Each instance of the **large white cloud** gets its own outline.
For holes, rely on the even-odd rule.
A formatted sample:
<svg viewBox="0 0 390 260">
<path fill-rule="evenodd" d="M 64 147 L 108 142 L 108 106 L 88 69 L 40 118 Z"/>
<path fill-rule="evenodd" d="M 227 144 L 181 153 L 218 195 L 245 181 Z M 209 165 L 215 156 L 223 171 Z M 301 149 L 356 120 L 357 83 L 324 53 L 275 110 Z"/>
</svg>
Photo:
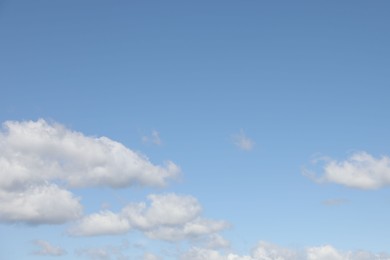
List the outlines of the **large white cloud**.
<svg viewBox="0 0 390 260">
<path fill-rule="evenodd" d="M 179 167 L 172 162 L 168 161 L 165 166 L 154 165 L 145 157 L 106 137 L 90 137 L 66 128 L 59 124 L 53 123 L 51 124 L 41 119 L 37 121 L 26 121 L 22 122 L 8 121 L 4 123 L 5 131 L 0 134 L 0 187 L 4 189 L 16 189 L 34 183 L 41 183 L 45 181 L 54 181 L 59 180 L 64 182 L 71 187 L 107 186 L 115 188 L 135 185 L 162 186 L 166 184 L 167 180 L 176 176 L 179 172 Z"/>
<path fill-rule="evenodd" d="M 324 171 L 323 176 L 317 177 L 314 175 L 309 175 L 315 180 L 319 182 L 331 182 L 351 187 L 363 189 L 377 189 L 386 186 L 390 186 L 390 157 L 384 156 L 376 158 L 365 152 L 357 152 L 352 155 L 346 160 L 342 161 L 338 161 L 330 159 L 325 160 Z"/>
<path fill-rule="evenodd" d="M 128 232 L 132 229 L 138 230 L 145 233 L 149 238 L 168 241 L 175 241 L 200 237 L 213 234 L 228 227 L 228 224 L 224 221 L 218 221 L 206 219 L 201 216 L 201 206 L 197 200 L 191 196 L 182 196 L 173 193 L 158 195 L 148 195 L 149 204 L 143 202 L 130 204 L 125 207 L 117 214 L 107 210 L 84 217 L 73 227 L 69 230 L 71 235 L 79 236 L 110 235 Z"/>
<path fill-rule="evenodd" d="M 33 186 L 21 191 L 14 192 L 4 191 L 0 190 L 0 221 L 5 222 L 21 222 L 31 224 L 59 224 L 79 218 L 82 213 L 82 208 L 78 198 L 74 197 L 72 193 L 53 184 L 48 185 Z"/>
<path fill-rule="evenodd" d="M 30 224 L 58 224 L 81 217 L 82 209 L 79 200 L 69 191 L 65 189 L 80 187 L 108 187 L 115 188 L 128 187 L 133 185 L 152 186 L 164 186 L 168 180 L 178 175 L 180 170 L 173 162 L 168 161 L 164 166 L 154 165 L 145 157 L 106 137 L 90 137 L 71 130 L 57 123 L 49 123 L 41 119 L 37 121 L 8 121 L 3 124 L 4 129 L 0 134 L 0 222 L 20 222 Z M 93 220 L 97 223 L 101 223 L 100 227 L 115 230 L 115 227 L 107 227 L 109 222 L 108 217 L 94 216 Z"/>
</svg>

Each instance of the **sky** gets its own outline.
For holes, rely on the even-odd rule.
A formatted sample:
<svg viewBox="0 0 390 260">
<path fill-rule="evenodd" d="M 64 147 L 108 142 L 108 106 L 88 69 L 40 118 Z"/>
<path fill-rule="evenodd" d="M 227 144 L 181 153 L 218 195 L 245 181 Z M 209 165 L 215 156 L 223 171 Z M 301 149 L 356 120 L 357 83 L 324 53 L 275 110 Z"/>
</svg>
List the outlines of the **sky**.
<svg viewBox="0 0 390 260">
<path fill-rule="evenodd" d="M 50 1 L 2 0 L 0 6 L 0 259 L 9 260 L 45 259 L 236 260 L 355 260 L 390 259 L 390 149 L 390 30 L 390 1 L 302 1 L 219 1 L 120 1 L 84 0 Z"/>
</svg>

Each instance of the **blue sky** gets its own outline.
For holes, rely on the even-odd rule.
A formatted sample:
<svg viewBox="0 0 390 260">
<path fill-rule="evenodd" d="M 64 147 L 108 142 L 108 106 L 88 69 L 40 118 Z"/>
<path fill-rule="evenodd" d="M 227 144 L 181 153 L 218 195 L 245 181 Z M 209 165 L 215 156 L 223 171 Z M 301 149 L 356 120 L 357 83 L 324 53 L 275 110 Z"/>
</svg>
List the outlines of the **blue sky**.
<svg viewBox="0 0 390 260">
<path fill-rule="evenodd" d="M 0 1 L 0 120 L 3 125 L 0 136 L 0 259 L 11 259 L 260 259 L 389 259 L 390 151 L 389 131 L 390 64 L 389 1 L 67 1 Z"/>
</svg>

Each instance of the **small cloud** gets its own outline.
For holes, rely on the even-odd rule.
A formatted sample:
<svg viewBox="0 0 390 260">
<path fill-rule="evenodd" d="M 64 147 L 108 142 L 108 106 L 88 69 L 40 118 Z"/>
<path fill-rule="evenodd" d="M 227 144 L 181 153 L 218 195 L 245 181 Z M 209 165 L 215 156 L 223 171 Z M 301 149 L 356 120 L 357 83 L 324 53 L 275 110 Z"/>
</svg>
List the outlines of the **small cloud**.
<svg viewBox="0 0 390 260">
<path fill-rule="evenodd" d="M 158 146 L 162 144 L 162 140 L 161 140 L 159 132 L 155 130 L 153 130 L 150 136 L 145 136 L 147 135 L 142 136 L 142 142 L 144 142 L 146 144 L 151 144 L 156 145 Z"/>
<path fill-rule="evenodd" d="M 56 246 L 53 245 L 46 241 L 42 240 L 35 240 L 33 243 L 39 248 L 38 250 L 33 252 L 34 255 L 47 256 L 61 256 L 66 254 L 66 251 L 60 247 Z"/>
<path fill-rule="evenodd" d="M 255 144 L 253 140 L 246 136 L 243 130 L 241 129 L 239 133 L 234 135 L 233 136 L 233 141 L 236 146 L 240 149 L 246 151 L 251 151 L 254 147 Z"/>
<path fill-rule="evenodd" d="M 326 206 L 338 206 L 343 205 L 349 202 L 347 201 L 349 200 L 341 199 L 330 199 L 322 201 L 322 204 Z"/>
<path fill-rule="evenodd" d="M 358 152 L 353 154 L 347 159 L 343 161 L 338 161 L 330 158 L 320 159 L 319 161 L 324 163 L 322 176 L 317 176 L 315 173 L 304 170 L 303 174 L 316 182 L 321 183 L 331 182 L 350 187 L 369 190 L 378 189 L 383 187 L 390 186 L 390 157 L 384 156 L 377 158 L 365 152 Z M 318 160 L 314 163 L 317 164 Z"/>
</svg>

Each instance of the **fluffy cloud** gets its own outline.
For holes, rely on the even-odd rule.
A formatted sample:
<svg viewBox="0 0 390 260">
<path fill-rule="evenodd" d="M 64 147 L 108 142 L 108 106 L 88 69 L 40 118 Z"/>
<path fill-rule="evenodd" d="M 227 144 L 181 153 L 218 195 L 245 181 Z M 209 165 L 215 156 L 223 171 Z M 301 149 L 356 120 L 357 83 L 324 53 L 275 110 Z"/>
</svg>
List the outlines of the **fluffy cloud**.
<svg viewBox="0 0 390 260">
<path fill-rule="evenodd" d="M 295 251 L 290 249 L 281 247 L 261 240 L 253 251 L 252 255 L 254 259 L 265 260 L 293 260 L 298 259 L 298 252 Z"/>
<path fill-rule="evenodd" d="M 153 239 L 169 241 L 176 241 L 185 239 L 189 239 L 212 234 L 221 230 L 227 228 L 228 224 L 224 221 L 218 221 L 205 219 L 200 216 L 201 212 L 201 207 L 198 201 L 194 197 L 188 196 L 181 196 L 172 194 L 154 195 L 148 195 L 149 204 L 143 202 L 130 204 L 125 207 L 118 213 L 114 213 L 106 210 L 99 213 L 93 214 L 85 217 L 76 224 L 70 231 L 70 235 L 81 236 L 108 235 L 124 233 L 134 229 L 144 232 L 145 235 Z"/>
<path fill-rule="evenodd" d="M 201 218 L 197 218 L 182 225 L 172 226 L 166 225 L 162 225 L 146 231 L 145 234 L 149 237 L 155 239 L 170 241 L 175 241 L 187 239 L 196 238 L 205 235 L 213 234 L 229 227 L 228 223 L 224 221 L 220 221 L 210 220 Z"/>
<path fill-rule="evenodd" d="M 245 151 L 249 151 L 253 149 L 255 143 L 248 137 L 245 134 L 243 130 L 241 130 L 240 133 L 237 134 L 233 136 L 233 141 L 236 146 L 240 149 Z"/>
<path fill-rule="evenodd" d="M 216 250 L 194 247 L 187 252 L 183 254 L 179 257 L 179 259 L 184 260 L 256 260 L 250 256 L 240 256 L 232 253 L 224 254 Z"/>
<path fill-rule="evenodd" d="M 7 222 L 21 222 L 31 224 L 59 224 L 79 218 L 82 213 L 82 208 L 78 198 L 76 198 L 68 191 L 60 188 L 53 184 L 48 185 L 33 186 L 21 191 L 13 192 L 0 190 L 0 221 Z"/>
<path fill-rule="evenodd" d="M 33 252 L 33 254 L 37 255 L 46 256 L 61 256 L 66 254 L 66 251 L 60 247 L 56 246 L 54 246 L 48 242 L 43 240 L 38 240 L 34 241 L 34 243 L 38 248 L 39 246 L 39 250 Z"/>
<path fill-rule="evenodd" d="M 131 227 L 129 221 L 121 216 L 110 211 L 105 210 L 99 213 L 92 214 L 83 218 L 83 219 L 79 221 L 77 227 L 70 230 L 70 234 L 77 236 L 90 236 L 105 235 L 109 234 L 112 235 L 125 233 L 129 231 Z"/>
<path fill-rule="evenodd" d="M 173 226 L 182 225 L 192 220 L 199 215 L 202 209 L 198 201 L 193 196 L 181 196 L 171 193 L 170 194 L 158 195 L 149 195 L 148 199 L 150 202 L 150 207 L 145 203 L 130 204 L 123 209 L 122 213 L 131 222 L 132 226 L 142 229 L 149 229 L 160 226 Z"/>
<path fill-rule="evenodd" d="M 74 197 L 71 192 L 62 188 L 89 187 L 108 187 L 115 188 L 128 187 L 133 185 L 154 186 L 164 186 L 168 180 L 178 175 L 179 167 L 169 161 L 163 166 L 154 165 L 145 157 L 106 137 L 89 137 L 66 128 L 60 124 L 49 123 L 41 119 L 37 121 L 26 121 L 22 122 L 8 121 L 3 124 L 4 131 L 0 132 L 0 222 L 20 222 L 30 224 L 59 224 L 80 217 L 82 210 L 79 199 Z M 100 223 L 101 233 L 105 232 L 104 228 L 119 231 L 121 227 L 115 227 L 109 226 L 109 215 L 95 216 L 88 222 Z"/>
<path fill-rule="evenodd" d="M 86 136 L 81 133 L 70 130 L 59 124 L 51 124 L 41 119 L 36 122 L 32 121 L 18 122 L 8 121 L 4 123 L 5 132 L 0 134 L 0 181 L 0 187 L 4 189 L 16 189 L 34 183 L 41 183 L 45 181 L 62 181 L 71 187 L 109 186 L 114 188 L 127 187 L 135 184 L 153 186 L 162 186 L 166 184 L 167 180 L 176 176 L 179 172 L 179 168 L 172 162 L 167 162 L 165 166 L 155 166 L 145 157 L 106 137 L 92 137 Z"/>
<path fill-rule="evenodd" d="M 319 182 L 331 182 L 355 188 L 364 189 L 376 189 L 390 185 L 390 157 L 384 156 L 376 158 L 365 152 L 359 152 L 352 155 L 351 157 L 344 161 L 338 161 L 330 159 L 325 160 L 324 171 L 323 176 L 317 177 L 314 175 L 309 175 L 315 180 Z"/>
<path fill-rule="evenodd" d="M 390 256 L 386 254 L 376 254 L 366 251 L 359 251 L 351 252 L 353 251 L 344 252 L 340 251 L 329 245 L 311 247 L 301 250 L 286 248 L 266 242 L 260 241 L 250 255 L 239 255 L 232 253 L 225 253 L 215 250 L 196 247 L 191 248 L 189 251 L 183 254 L 178 258 L 185 260 L 249 260 L 390 260 Z"/>
</svg>

